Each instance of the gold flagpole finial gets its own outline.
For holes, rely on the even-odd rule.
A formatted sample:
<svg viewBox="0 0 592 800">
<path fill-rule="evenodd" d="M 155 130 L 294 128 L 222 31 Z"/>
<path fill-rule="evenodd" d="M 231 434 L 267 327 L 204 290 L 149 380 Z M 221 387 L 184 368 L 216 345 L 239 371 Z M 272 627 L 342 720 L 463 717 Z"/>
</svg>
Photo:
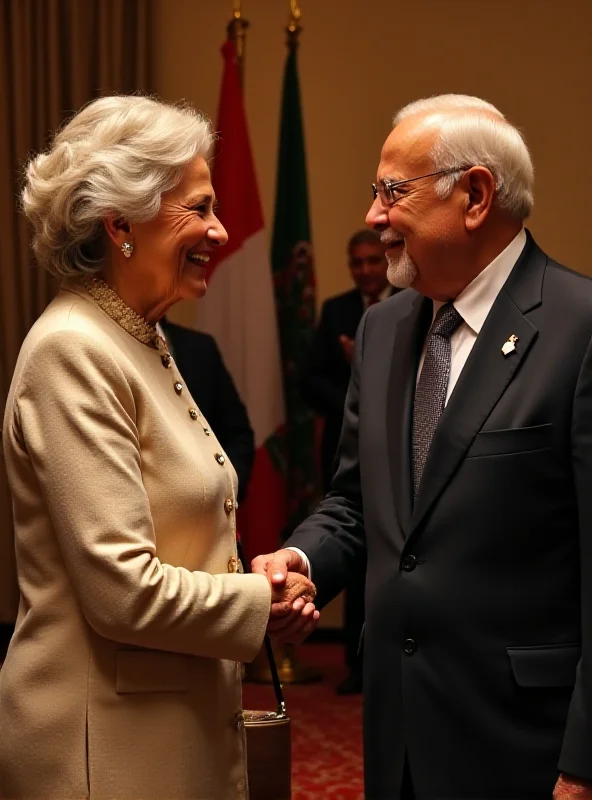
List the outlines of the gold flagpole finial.
<svg viewBox="0 0 592 800">
<path fill-rule="evenodd" d="M 300 22 L 301 13 L 299 5 L 299 0 L 290 0 L 290 20 L 286 29 L 287 35 L 287 43 L 289 47 L 297 47 L 299 35 L 302 29 Z"/>
<path fill-rule="evenodd" d="M 233 10 L 232 17 L 227 26 L 227 35 L 230 40 L 234 42 L 241 79 L 241 82 L 244 86 L 244 66 L 246 38 L 246 30 L 250 23 L 242 17 L 241 6 L 241 0 L 233 0 Z"/>
</svg>

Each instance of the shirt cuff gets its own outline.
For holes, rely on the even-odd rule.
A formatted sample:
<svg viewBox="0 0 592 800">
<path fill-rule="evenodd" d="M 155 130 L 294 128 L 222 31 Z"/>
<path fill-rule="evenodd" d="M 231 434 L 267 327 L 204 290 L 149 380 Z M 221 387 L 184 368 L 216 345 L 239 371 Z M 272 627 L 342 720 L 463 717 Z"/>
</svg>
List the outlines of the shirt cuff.
<svg viewBox="0 0 592 800">
<path fill-rule="evenodd" d="M 312 574 L 311 565 L 309 560 L 307 556 L 303 551 L 296 547 L 289 547 L 285 549 L 292 550 L 300 555 L 300 556 L 304 562 L 307 572 L 306 576 L 310 580 L 312 580 Z"/>
</svg>

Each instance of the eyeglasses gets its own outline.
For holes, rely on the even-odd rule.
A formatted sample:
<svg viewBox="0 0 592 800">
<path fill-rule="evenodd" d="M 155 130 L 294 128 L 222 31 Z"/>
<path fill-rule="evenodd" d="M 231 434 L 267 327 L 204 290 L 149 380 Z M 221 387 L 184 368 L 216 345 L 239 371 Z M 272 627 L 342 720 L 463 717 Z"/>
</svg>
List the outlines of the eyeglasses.
<svg viewBox="0 0 592 800">
<path fill-rule="evenodd" d="M 370 266 L 377 266 L 385 263 L 386 258 L 385 255 L 372 255 L 364 258 L 360 257 L 353 257 L 349 259 L 349 266 L 354 269 L 362 267 L 366 262 Z"/>
<path fill-rule="evenodd" d="M 375 201 L 378 196 L 383 207 L 392 207 L 404 194 L 397 195 L 397 190 L 399 186 L 426 178 L 458 172 L 464 172 L 471 167 L 455 167 L 430 173 L 417 177 L 395 181 L 389 178 L 382 179 L 376 184 L 372 183 L 373 197 Z"/>
</svg>

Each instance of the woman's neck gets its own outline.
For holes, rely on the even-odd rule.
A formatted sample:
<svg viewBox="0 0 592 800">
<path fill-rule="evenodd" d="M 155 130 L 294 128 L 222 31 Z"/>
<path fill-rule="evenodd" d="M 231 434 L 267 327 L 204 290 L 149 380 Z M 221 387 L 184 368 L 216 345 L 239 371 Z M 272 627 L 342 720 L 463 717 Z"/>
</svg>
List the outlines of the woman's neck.
<svg viewBox="0 0 592 800">
<path fill-rule="evenodd" d="M 113 269 L 108 267 L 101 271 L 100 276 L 117 294 L 129 307 L 150 324 L 154 325 L 165 313 L 172 303 L 155 298 L 150 286 L 142 285 L 136 278 L 132 281 L 122 274 L 123 269 Z"/>
</svg>

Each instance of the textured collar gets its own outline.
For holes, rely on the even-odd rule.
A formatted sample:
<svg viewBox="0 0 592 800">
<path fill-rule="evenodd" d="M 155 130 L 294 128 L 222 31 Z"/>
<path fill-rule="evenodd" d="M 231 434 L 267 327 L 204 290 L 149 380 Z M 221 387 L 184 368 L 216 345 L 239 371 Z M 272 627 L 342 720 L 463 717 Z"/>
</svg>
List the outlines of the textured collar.
<svg viewBox="0 0 592 800">
<path fill-rule="evenodd" d="M 167 352 L 167 346 L 164 338 L 160 335 L 155 326 L 149 323 L 124 302 L 114 290 L 102 279 L 94 275 L 87 275 L 80 280 L 82 284 L 90 296 L 102 310 L 124 330 L 140 342 L 152 348 L 157 350 L 163 354 Z"/>
</svg>

